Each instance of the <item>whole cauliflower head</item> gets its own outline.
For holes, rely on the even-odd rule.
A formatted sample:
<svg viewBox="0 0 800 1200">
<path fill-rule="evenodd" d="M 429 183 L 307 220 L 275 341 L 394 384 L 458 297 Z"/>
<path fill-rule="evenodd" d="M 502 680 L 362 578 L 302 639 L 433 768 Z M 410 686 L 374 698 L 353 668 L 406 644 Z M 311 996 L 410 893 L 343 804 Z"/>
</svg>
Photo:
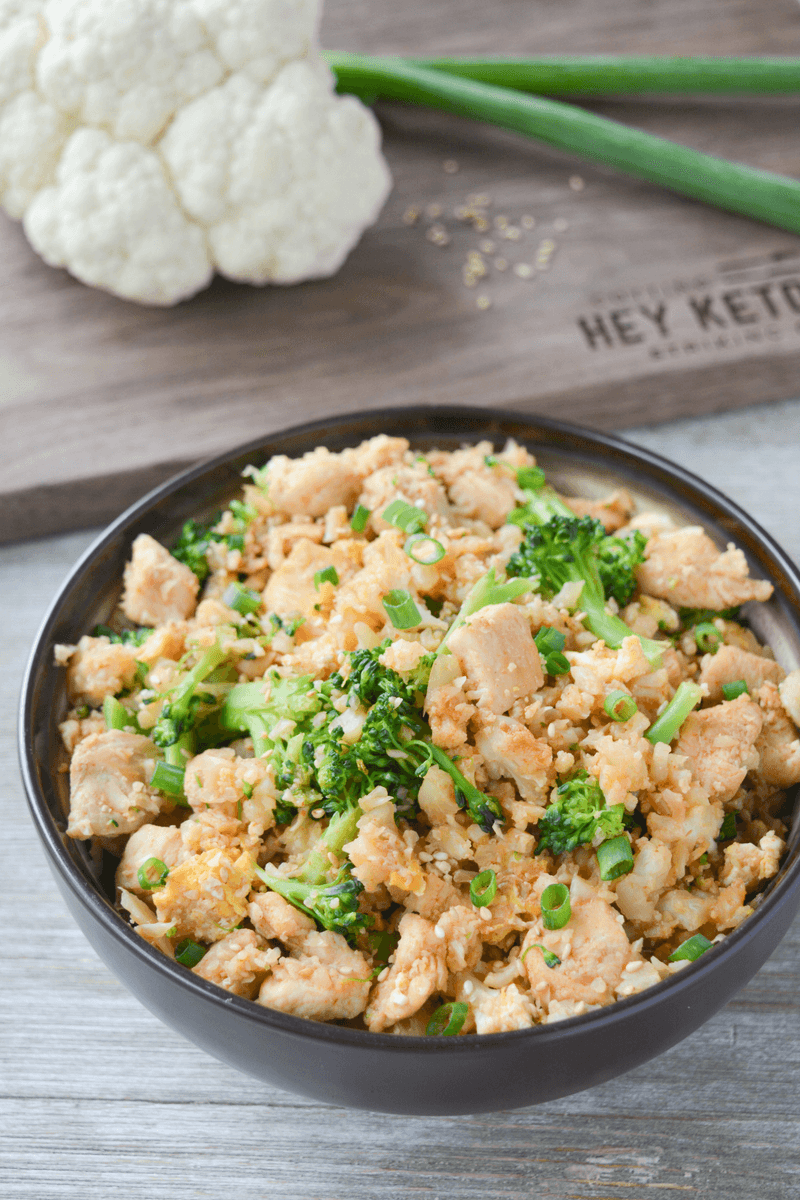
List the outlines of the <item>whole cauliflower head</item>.
<svg viewBox="0 0 800 1200">
<path fill-rule="evenodd" d="M 237 282 L 287 284 L 334 273 L 382 207 L 392 182 L 380 149 L 380 130 L 370 110 L 353 97 L 336 97 L 331 74 L 317 50 L 319 0 L 0 0 L 0 203 L 9 215 L 20 220 L 33 247 L 51 265 L 65 267 L 81 281 L 143 304 L 172 305 L 207 286 L 215 270 Z"/>
</svg>

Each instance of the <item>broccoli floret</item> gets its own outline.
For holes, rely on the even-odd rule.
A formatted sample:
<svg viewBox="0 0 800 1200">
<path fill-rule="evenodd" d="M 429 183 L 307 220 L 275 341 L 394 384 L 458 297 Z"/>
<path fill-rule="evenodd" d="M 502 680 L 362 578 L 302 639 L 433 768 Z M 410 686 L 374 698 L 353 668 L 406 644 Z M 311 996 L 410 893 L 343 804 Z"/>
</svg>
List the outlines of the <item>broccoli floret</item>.
<svg viewBox="0 0 800 1200">
<path fill-rule="evenodd" d="M 135 629 L 128 629 L 117 632 L 106 625 L 100 624 L 93 629 L 91 637 L 107 637 L 112 644 L 120 644 L 138 647 L 144 643 L 154 630 L 148 627 L 142 627 Z"/>
<path fill-rule="evenodd" d="M 556 855 L 572 851 L 577 845 L 591 843 L 599 832 L 605 840 L 623 833 L 625 810 L 622 804 L 607 806 L 604 794 L 597 781 L 584 770 L 580 770 L 569 780 L 563 783 L 557 788 L 555 800 L 549 805 L 539 823 L 539 839 L 535 852 L 537 856 L 547 849 Z"/>
<path fill-rule="evenodd" d="M 568 582 L 581 582 L 583 586 L 578 603 L 585 615 L 584 624 L 611 648 L 618 648 L 625 637 L 632 636 L 633 632 L 622 620 L 606 611 L 607 590 L 620 602 L 627 602 L 636 585 L 633 569 L 640 561 L 644 546 L 641 536 L 630 541 L 609 537 L 600 522 L 588 517 L 578 518 L 562 503 L 551 489 L 544 488 L 538 493 L 530 492 L 528 503 L 516 513 L 523 513 L 524 541 L 509 561 L 507 571 L 510 576 L 537 577 L 539 590 L 546 596 L 554 596 Z M 661 664 L 661 646 L 651 639 L 640 637 L 644 653 L 653 667 Z"/>
<path fill-rule="evenodd" d="M 690 608 L 680 607 L 679 612 L 679 618 L 683 629 L 689 629 L 701 623 L 712 622 L 719 618 L 727 620 L 738 620 L 740 613 L 740 606 L 719 610 L 715 610 L 703 608 Z"/>
<path fill-rule="evenodd" d="M 352 876 L 350 863 L 341 867 L 332 882 L 308 883 L 296 878 L 288 878 L 268 873 L 256 866 L 256 872 L 265 884 L 318 923 L 323 929 L 341 934 L 353 945 L 358 934 L 364 932 L 375 920 L 371 915 L 360 912 L 358 899 L 364 885 Z"/>
<path fill-rule="evenodd" d="M 257 514 L 257 509 L 234 499 L 229 507 L 234 523 L 234 530 L 226 534 L 216 531 L 215 527 L 220 521 L 222 513 L 218 512 L 207 523 L 202 524 L 194 520 L 189 520 L 184 523 L 180 536 L 171 550 L 172 556 L 189 566 L 200 582 L 204 582 L 210 572 L 207 556 L 210 541 L 225 542 L 230 550 L 237 549 L 244 550 L 244 535 L 248 525 Z"/>
<path fill-rule="evenodd" d="M 169 694 L 169 700 L 163 707 L 151 735 L 155 744 L 165 750 L 165 760 L 172 765 L 184 767 L 188 757 L 195 753 L 197 738 L 197 727 L 201 718 L 217 706 L 216 694 L 202 690 L 201 686 L 208 677 L 222 665 L 226 658 L 226 652 L 217 642 L 205 651 L 195 666 L 188 671 L 180 682 Z"/>
</svg>

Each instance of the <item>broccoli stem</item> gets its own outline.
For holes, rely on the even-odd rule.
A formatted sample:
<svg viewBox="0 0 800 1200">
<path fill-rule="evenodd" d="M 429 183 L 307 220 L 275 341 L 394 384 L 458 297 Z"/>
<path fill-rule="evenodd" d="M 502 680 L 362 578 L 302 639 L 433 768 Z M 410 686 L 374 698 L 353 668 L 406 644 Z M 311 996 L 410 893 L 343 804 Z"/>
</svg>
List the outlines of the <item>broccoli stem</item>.
<svg viewBox="0 0 800 1200">
<path fill-rule="evenodd" d="M 431 745 L 427 748 L 433 761 L 450 776 L 455 786 L 457 799 L 461 796 L 464 801 L 464 806 L 476 824 L 487 833 L 491 831 L 495 823 L 505 824 L 505 818 L 497 799 L 483 793 L 465 778 L 448 756 L 436 746 Z"/>
<path fill-rule="evenodd" d="M 341 858 L 345 857 L 343 850 L 344 845 L 355 839 L 358 833 L 358 820 L 363 813 L 358 805 L 342 813 L 334 814 L 316 846 L 310 851 L 297 876 L 305 884 L 319 885 L 324 882 L 332 866 L 329 855 L 333 854 Z"/>
<path fill-rule="evenodd" d="M 661 742 L 669 743 L 674 739 L 687 717 L 702 699 L 702 689 L 698 684 L 685 680 L 679 686 L 670 702 L 644 736 L 654 744 Z"/>
<path fill-rule="evenodd" d="M 188 716 L 191 701 L 197 688 L 226 658 L 226 652 L 216 640 L 214 645 L 208 648 L 195 665 L 184 677 L 172 694 L 169 701 L 169 712 L 171 719 L 178 723 Z"/>
<path fill-rule="evenodd" d="M 253 741 L 255 757 L 263 757 L 270 750 L 270 734 L 278 718 L 273 719 L 268 711 L 264 693 L 264 684 L 259 682 L 236 685 L 228 694 L 223 705 L 220 718 L 222 726 L 232 731 L 249 733 Z"/>
</svg>

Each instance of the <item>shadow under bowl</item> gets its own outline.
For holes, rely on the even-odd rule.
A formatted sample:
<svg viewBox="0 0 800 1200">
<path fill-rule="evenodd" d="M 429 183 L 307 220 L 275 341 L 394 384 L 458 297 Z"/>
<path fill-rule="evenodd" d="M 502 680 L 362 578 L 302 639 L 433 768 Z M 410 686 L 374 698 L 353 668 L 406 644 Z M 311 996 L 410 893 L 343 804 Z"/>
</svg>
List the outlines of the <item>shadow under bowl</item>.
<svg viewBox="0 0 800 1200">
<path fill-rule="evenodd" d="M 612 436 L 517 413 L 447 406 L 399 408 L 331 418 L 263 438 L 184 472 L 149 494 L 112 524 L 83 555 L 51 606 L 32 650 L 23 686 L 19 734 L 20 761 L 33 820 L 66 905 L 97 954 L 140 1001 L 170 1027 L 221 1060 L 258 1079 L 317 1100 L 369 1110 L 413 1115 L 473 1113 L 540 1103 L 602 1083 L 658 1055 L 697 1029 L 758 971 L 785 934 L 800 905 L 800 822 L 795 819 L 785 859 L 752 915 L 728 937 L 671 979 L 598 1011 L 548 1025 L 501 1034 L 430 1039 L 376 1034 L 300 1019 L 237 997 L 203 980 L 145 943 L 114 907 L 113 874 L 86 844 L 65 837 L 68 777 L 57 769 L 66 761 L 57 727 L 67 708 L 64 671 L 53 666 L 53 645 L 73 642 L 112 613 L 119 597 L 123 569 L 133 538 L 145 532 L 170 545 L 186 518 L 207 516 L 225 504 L 239 488 L 242 468 L 279 453 L 295 457 L 320 444 L 336 451 L 383 432 L 406 437 L 415 449 L 452 449 L 488 438 L 497 445 L 511 437 L 528 446 L 555 485 L 575 494 L 601 496 L 617 485 L 628 487 L 640 504 L 670 513 L 682 524 L 701 524 L 721 546 L 732 540 L 746 552 L 752 572 L 774 583 L 774 599 L 754 610 L 751 624 L 788 671 L 800 665 L 800 573 L 772 538 L 738 507 L 696 477 L 652 453 Z"/>
</svg>

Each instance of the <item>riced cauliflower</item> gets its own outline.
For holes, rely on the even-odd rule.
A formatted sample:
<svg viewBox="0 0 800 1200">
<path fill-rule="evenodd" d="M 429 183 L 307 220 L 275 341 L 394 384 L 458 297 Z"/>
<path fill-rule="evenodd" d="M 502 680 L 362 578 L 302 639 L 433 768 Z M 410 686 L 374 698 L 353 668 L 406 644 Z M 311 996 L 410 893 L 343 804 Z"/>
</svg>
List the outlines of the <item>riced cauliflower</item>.
<svg viewBox="0 0 800 1200">
<path fill-rule="evenodd" d="M 382 208 L 392 182 L 380 150 L 380 131 L 372 113 L 355 98 L 335 96 L 331 74 L 317 51 L 318 0 L 19 0 L 2 0 L 0 7 L 0 204 L 22 224 L 34 249 L 51 265 L 65 267 L 81 281 L 144 304 L 172 305 L 206 287 L 216 271 L 238 282 L 287 284 L 333 274 Z"/>
<path fill-rule="evenodd" d="M 249 471 L 243 494 L 206 526 L 190 520 L 169 547 L 143 535 L 133 542 L 118 609 L 106 625 L 57 650 L 70 707 L 60 728 L 70 762 L 71 804 L 67 833 L 119 856 L 116 880 L 120 907 L 145 940 L 205 980 L 247 1000 L 303 1018 L 398 1035 L 481 1035 L 525 1029 L 595 1011 L 666 980 L 748 917 L 759 892 L 777 874 L 785 847 L 786 790 L 800 783 L 800 670 L 787 674 L 730 603 L 770 597 L 770 583 L 753 579 L 739 550 L 717 547 L 701 529 L 671 530 L 618 490 L 604 501 L 560 497 L 543 481 L 529 452 L 514 443 L 417 454 L 404 439 L 380 436 L 335 455 L 322 447 L 295 461 L 280 455 Z"/>
</svg>

